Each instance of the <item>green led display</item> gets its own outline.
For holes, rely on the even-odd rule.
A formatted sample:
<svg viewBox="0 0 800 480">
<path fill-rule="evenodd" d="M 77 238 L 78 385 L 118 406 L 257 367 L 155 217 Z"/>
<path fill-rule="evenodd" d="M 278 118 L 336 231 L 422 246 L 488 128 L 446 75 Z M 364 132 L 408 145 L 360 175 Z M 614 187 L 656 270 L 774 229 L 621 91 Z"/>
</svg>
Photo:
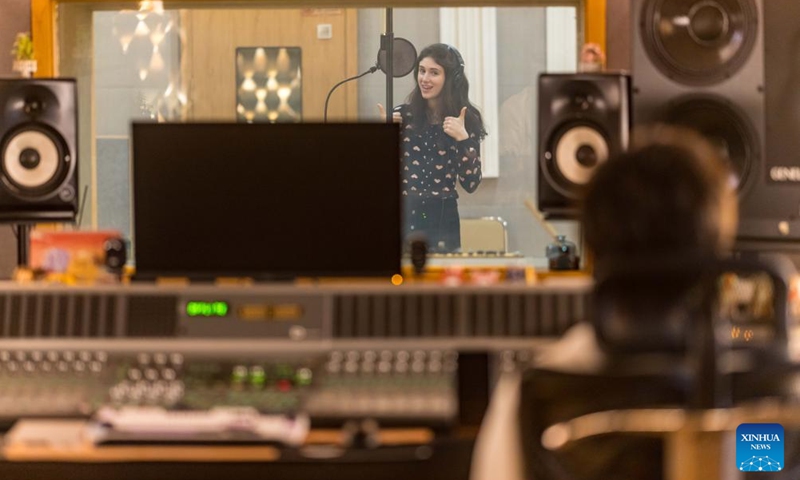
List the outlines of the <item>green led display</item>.
<svg viewBox="0 0 800 480">
<path fill-rule="evenodd" d="M 219 301 L 191 301 L 186 303 L 186 314 L 190 317 L 222 317 L 226 316 L 229 310 L 229 306 L 227 302 Z"/>
</svg>

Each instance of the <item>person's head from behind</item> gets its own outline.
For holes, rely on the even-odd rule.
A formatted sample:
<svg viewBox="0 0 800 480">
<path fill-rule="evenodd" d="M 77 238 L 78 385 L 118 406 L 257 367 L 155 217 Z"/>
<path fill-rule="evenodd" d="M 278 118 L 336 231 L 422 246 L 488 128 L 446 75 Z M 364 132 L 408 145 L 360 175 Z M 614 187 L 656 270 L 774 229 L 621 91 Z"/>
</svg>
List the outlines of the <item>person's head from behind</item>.
<svg viewBox="0 0 800 480">
<path fill-rule="evenodd" d="M 737 223 L 737 201 L 729 169 L 715 148 L 704 138 L 694 132 L 667 126 L 658 126 L 636 132 L 629 152 L 609 160 L 598 169 L 586 188 L 582 218 L 587 246 L 595 255 L 594 275 L 598 282 L 595 293 L 595 325 L 604 344 L 626 349 L 659 348 L 683 350 L 687 331 L 705 298 L 696 287 L 703 278 L 706 262 L 720 256 L 732 247 Z"/>
<path fill-rule="evenodd" d="M 587 186 L 582 217 L 586 242 L 598 263 L 608 260 L 623 261 L 627 258 L 655 259 L 682 256 L 717 256 L 731 248 L 734 238 L 738 213 L 736 195 L 732 186 L 730 170 L 710 142 L 695 132 L 670 126 L 659 125 L 635 132 L 630 150 L 602 165 Z"/>
</svg>

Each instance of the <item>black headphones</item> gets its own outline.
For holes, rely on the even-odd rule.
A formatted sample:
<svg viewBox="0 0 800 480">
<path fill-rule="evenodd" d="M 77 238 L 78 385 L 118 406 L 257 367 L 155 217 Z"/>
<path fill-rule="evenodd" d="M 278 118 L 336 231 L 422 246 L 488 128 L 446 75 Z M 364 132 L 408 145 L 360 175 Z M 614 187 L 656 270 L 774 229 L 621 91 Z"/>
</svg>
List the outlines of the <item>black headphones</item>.
<svg viewBox="0 0 800 480">
<path fill-rule="evenodd" d="M 456 88 L 460 87 L 462 82 L 464 78 L 464 70 L 465 66 L 463 58 L 459 52 L 456 48 L 448 44 L 447 48 L 456 59 L 458 66 L 455 70 L 453 78 L 453 87 Z"/>
</svg>

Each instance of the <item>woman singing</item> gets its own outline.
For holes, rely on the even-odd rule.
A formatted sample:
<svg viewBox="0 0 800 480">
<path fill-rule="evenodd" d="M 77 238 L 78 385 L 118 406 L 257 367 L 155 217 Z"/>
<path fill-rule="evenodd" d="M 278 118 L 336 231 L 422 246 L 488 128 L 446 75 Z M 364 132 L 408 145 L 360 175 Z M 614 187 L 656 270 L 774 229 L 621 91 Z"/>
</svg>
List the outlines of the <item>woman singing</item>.
<svg viewBox="0 0 800 480">
<path fill-rule="evenodd" d="M 471 193 L 476 190 L 482 179 L 480 152 L 480 143 L 486 134 L 481 115 L 468 98 L 469 83 L 465 75 L 463 59 L 458 51 L 450 45 L 438 43 L 424 48 L 418 56 L 415 67 L 417 82 L 415 89 L 409 94 L 406 103 L 395 108 L 393 117 L 403 123 L 401 138 L 403 148 L 402 167 L 403 171 L 402 192 L 404 203 L 404 237 L 423 233 L 432 252 L 457 252 L 461 246 L 456 184 L 459 183 L 466 192 Z M 379 103 L 379 109 L 385 117 L 384 108 Z"/>
</svg>

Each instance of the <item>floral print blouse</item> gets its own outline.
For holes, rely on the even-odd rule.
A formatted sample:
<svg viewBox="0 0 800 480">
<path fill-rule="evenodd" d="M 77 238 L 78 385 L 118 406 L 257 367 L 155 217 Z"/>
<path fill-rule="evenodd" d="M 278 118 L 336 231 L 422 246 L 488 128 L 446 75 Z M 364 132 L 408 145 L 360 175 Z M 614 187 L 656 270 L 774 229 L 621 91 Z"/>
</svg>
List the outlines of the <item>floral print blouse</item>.
<svg viewBox="0 0 800 480">
<path fill-rule="evenodd" d="M 402 196 L 433 198 L 458 198 L 456 187 L 456 178 L 467 193 L 475 192 L 482 179 L 480 155 L 480 142 L 472 132 L 467 140 L 457 141 L 445 134 L 441 123 L 429 124 L 422 130 L 414 127 L 411 122 L 412 114 L 409 105 L 400 105 L 393 111 L 400 112 L 403 120 L 401 131 L 402 159 Z"/>
</svg>

